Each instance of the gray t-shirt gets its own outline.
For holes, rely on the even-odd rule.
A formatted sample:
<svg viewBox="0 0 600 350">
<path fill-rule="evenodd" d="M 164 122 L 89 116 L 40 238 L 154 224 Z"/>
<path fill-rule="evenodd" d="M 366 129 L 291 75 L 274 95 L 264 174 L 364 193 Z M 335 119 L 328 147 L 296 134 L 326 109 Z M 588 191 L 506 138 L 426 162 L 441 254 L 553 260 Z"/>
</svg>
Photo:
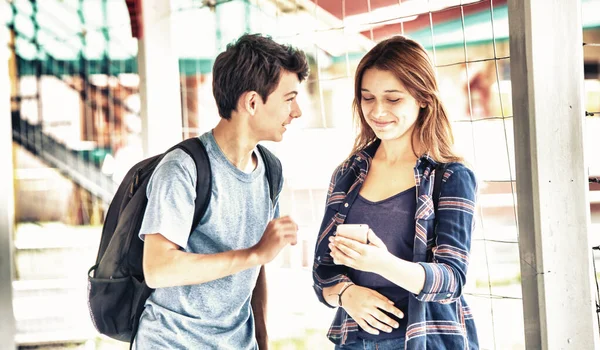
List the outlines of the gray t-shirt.
<svg viewBox="0 0 600 350">
<path fill-rule="evenodd" d="M 211 131 L 199 137 L 208 152 L 212 174 L 212 192 L 208 210 L 190 236 L 194 208 L 196 177 L 196 168 L 192 158 L 183 151 L 176 150 L 166 155 L 154 171 L 147 190 L 148 204 L 140 231 L 141 240 L 147 234 L 160 233 L 187 252 L 210 254 L 252 247 L 259 241 L 269 221 L 278 214 L 273 208 L 269 195 L 269 187 L 265 174 L 265 166 L 259 152 L 255 151 L 259 164 L 252 173 L 244 173 L 229 162 L 216 143 Z M 202 284 L 156 289 L 147 300 L 134 345 L 138 349 L 258 349 L 255 339 L 254 319 L 250 303 L 252 293 L 260 269 L 256 267 L 223 278 Z"/>
</svg>

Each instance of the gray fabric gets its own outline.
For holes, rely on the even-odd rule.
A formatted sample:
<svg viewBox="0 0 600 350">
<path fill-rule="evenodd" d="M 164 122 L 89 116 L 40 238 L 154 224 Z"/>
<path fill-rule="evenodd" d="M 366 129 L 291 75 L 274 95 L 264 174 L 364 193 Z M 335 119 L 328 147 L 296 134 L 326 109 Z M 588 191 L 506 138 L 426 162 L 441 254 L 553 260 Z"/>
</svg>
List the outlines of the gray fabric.
<svg viewBox="0 0 600 350">
<path fill-rule="evenodd" d="M 268 222 L 274 217 L 275 211 L 272 206 L 263 162 L 258 151 L 254 151 L 259 160 L 257 168 L 251 173 L 244 173 L 231 164 L 216 144 L 211 131 L 199 137 L 209 154 L 212 173 L 212 193 L 210 203 L 206 213 L 191 236 L 189 235 L 194 209 L 196 169 L 192 159 L 180 149 L 166 155 L 155 171 L 147 189 L 148 205 L 140 232 L 141 239 L 147 234 L 159 233 L 188 252 L 209 254 L 251 247 L 259 241 Z M 254 322 L 250 302 L 251 296 L 259 271 L 257 267 L 213 281 L 197 285 L 163 288 L 156 289 L 146 303 L 134 345 L 139 349 L 257 349 L 254 332 Z"/>
</svg>

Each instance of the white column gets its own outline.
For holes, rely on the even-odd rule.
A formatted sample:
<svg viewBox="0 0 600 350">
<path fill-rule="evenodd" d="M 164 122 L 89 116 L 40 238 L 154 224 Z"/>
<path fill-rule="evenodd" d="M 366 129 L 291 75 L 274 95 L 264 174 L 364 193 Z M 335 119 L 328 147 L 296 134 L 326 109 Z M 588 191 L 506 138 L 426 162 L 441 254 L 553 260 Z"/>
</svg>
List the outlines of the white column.
<svg viewBox="0 0 600 350">
<path fill-rule="evenodd" d="M 3 349 L 15 349 L 15 322 L 13 310 L 12 274 L 14 210 L 14 194 L 12 148 L 12 134 L 10 100 L 10 79 L 8 69 L 9 50 L 8 45 L 8 30 L 3 24 L 0 28 L 0 167 L 3 171 L 0 171 L 0 311 L 0 344 Z"/>
<path fill-rule="evenodd" d="M 580 350 L 596 348 L 598 333 L 592 289 L 591 248 L 589 244 L 589 231 L 590 223 L 587 168 L 584 163 L 583 134 L 584 112 L 582 26 L 580 0 L 509 0 L 510 54 L 515 141 L 519 239 L 526 345 L 527 349 L 569 349 Z"/>
<path fill-rule="evenodd" d="M 141 113 L 142 123 L 142 144 L 145 157 L 157 154 L 162 152 L 182 139 L 182 115 L 178 57 L 175 55 L 172 38 L 170 1 L 140 0 L 142 5 L 142 37 L 139 41 L 138 48 L 138 69 L 140 80 Z M 191 46 L 199 44 L 190 42 Z"/>
</svg>

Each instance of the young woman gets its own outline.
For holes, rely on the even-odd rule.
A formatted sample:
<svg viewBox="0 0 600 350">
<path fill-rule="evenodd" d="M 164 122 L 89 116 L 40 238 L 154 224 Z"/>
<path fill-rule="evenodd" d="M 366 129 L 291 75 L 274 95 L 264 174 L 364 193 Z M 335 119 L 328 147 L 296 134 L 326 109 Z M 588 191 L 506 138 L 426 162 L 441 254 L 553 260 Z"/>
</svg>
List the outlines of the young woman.
<svg viewBox="0 0 600 350">
<path fill-rule="evenodd" d="M 334 171 L 328 193 L 325 213 L 317 240 L 313 275 L 315 292 L 323 303 L 338 310 L 328 334 L 329 339 L 336 344 L 336 349 L 479 349 L 473 317 L 462 295 L 469 257 L 477 188 L 474 174 L 452 150 L 453 138 L 447 114 L 440 100 L 435 74 L 426 52 L 420 44 L 401 36 L 397 36 L 379 43 L 362 59 L 356 71 L 354 104 L 359 130 L 351 156 Z M 364 224 L 370 227 L 366 244 L 335 234 L 339 224 Z M 442 180 L 438 207 L 435 211 L 432 195 L 435 179 L 439 175 Z M 443 163 L 446 169 L 440 174 L 435 173 Z"/>
</svg>

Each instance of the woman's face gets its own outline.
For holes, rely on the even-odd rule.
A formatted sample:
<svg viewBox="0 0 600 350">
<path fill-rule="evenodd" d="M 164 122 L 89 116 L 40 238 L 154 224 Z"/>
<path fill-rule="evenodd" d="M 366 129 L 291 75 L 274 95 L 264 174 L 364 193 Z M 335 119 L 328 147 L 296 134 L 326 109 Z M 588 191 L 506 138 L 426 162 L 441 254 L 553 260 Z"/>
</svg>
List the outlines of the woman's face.
<svg viewBox="0 0 600 350">
<path fill-rule="evenodd" d="M 420 103 L 412 97 L 408 91 L 398 79 L 390 72 L 373 68 L 365 70 L 362 78 L 361 93 L 361 108 L 367 123 L 372 129 L 377 137 L 382 140 L 391 140 L 406 137 L 410 137 L 412 131 L 412 127 L 417 119 L 420 109 Z"/>
</svg>

